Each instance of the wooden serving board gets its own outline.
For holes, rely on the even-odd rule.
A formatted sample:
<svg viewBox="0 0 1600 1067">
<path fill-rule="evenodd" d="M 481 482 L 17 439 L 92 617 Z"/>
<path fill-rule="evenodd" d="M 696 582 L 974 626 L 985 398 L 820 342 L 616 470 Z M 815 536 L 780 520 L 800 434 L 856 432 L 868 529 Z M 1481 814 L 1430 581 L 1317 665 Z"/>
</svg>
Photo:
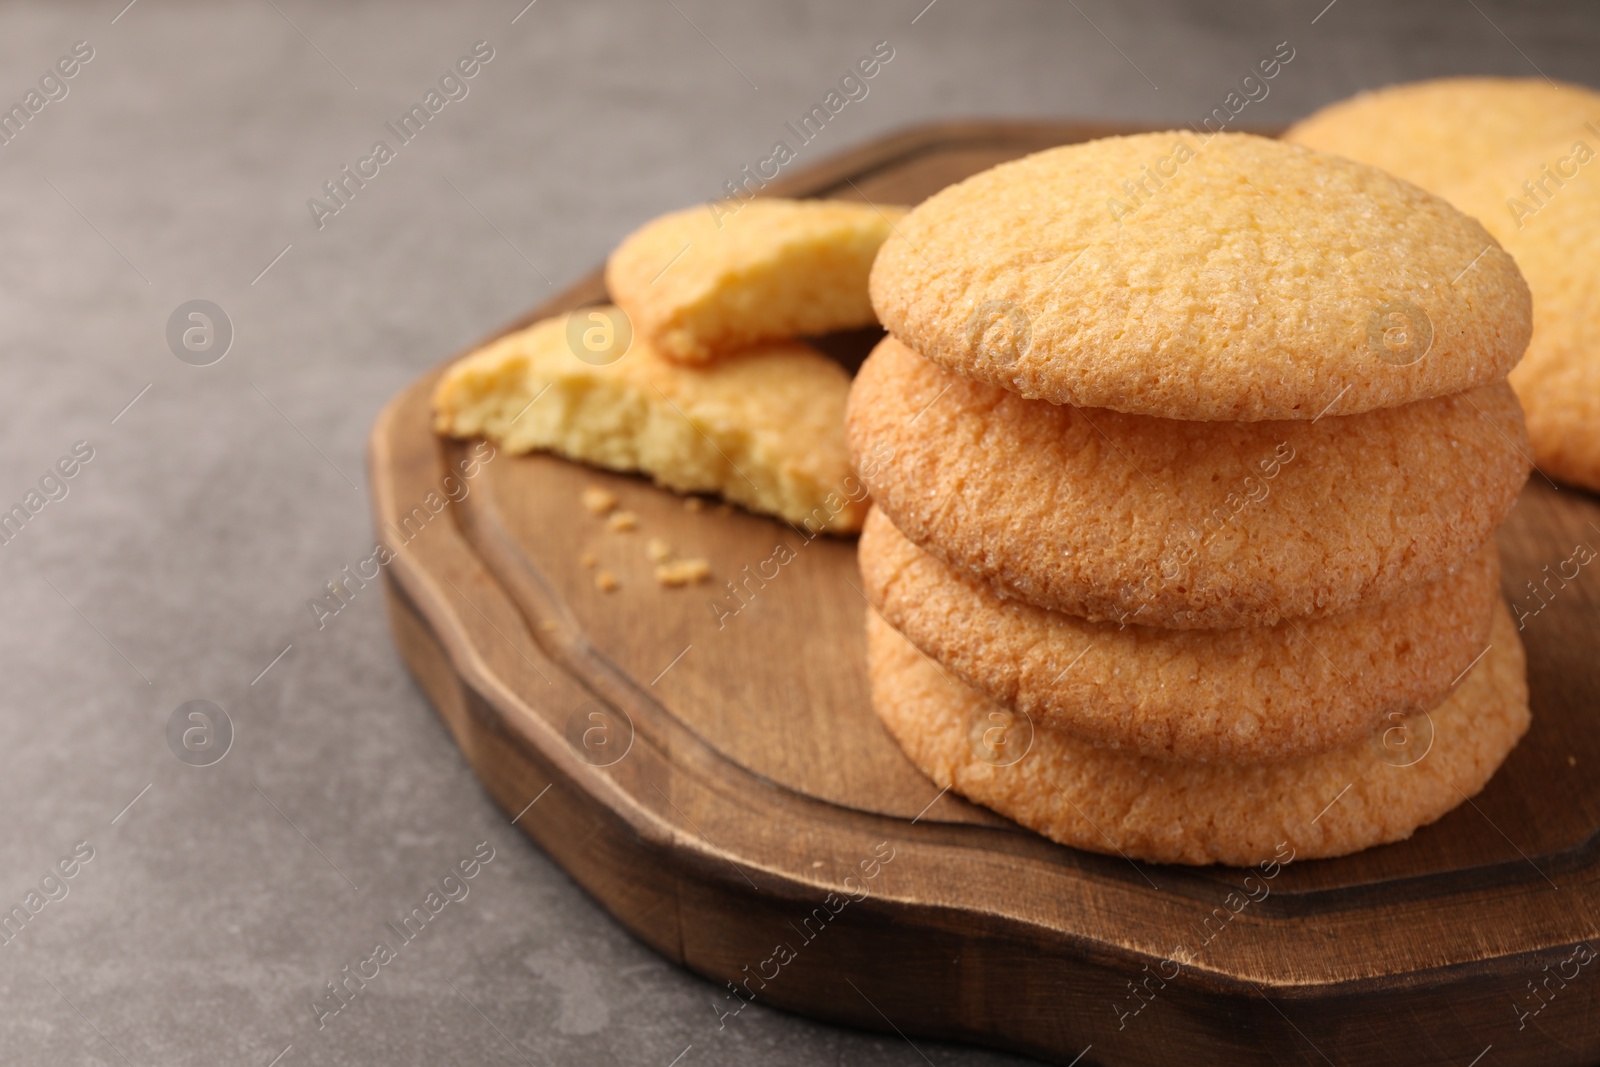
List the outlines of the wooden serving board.
<svg viewBox="0 0 1600 1067">
<path fill-rule="evenodd" d="M 437 370 L 395 398 L 374 426 L 370 459 L 378 528 L 399 549 L 386 585 L 394 635 L 405 658 L 494 800 L 624 926 L 665 956 L 717 981 L 740 983 L 758 1002 L 864 1028 L 963 1040 L 1084 1064 L 1277 1063 L 1582 1064 L 1600 1061 L 1600 962 L 1581 942 L 1600 948 L 1600 729 L 1600 568 L 1584 569 L 1524 622 L 1535 725 L 1485 792 L 1407 841 L 1336 860 L 1291 863 L 1271 872 L 1270 894 L 1236 911 L 1247 870 L 1150 866 L 1060 847 L 935 788 L 903 756 L 869 710 L 853 540 L 803 537 L 784 524 L 709 503 L 698 512 L 641 479 L 604 474 L 546 456 L 497 456 L 465 482 L 469 493 L 412 536 L 397 532 L 473 449 L 432 435 L 428 403 Z M 1029 151 L 1118 131 L 1075 124 L 970 123 L 919 128 L 811 168 L 768 191 L 912 204 L 954 180 Z M 1557 571 L 1579 544 L 1600 549 L 1600 507 L 1592 496 L 1555 488 L 1536 475 L 1500 535 L 1508 598 L 1538 608 L 1525 583 Z M 658 587 L 642 547 L 649 536 L 712 562 L 712 583 L 682 590 Z M 640 519 L 637 532 L 612 533 L 577 503 L 587 484 L 609 486 Z M 515 324 L 605 299 L 598 272 Z M 591 551 L 623 584 L 603 595 L 578 560 Z M 839 358 L 858 361 L 871 337 L 836 341 Z"/>
</svg>

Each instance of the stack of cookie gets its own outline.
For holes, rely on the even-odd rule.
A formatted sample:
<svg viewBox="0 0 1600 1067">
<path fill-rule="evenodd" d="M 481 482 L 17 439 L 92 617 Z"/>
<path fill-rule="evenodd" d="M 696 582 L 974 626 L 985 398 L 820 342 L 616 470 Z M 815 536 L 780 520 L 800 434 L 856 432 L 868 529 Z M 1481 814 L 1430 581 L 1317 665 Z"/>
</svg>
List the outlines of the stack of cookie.
<svg viewBox="0 0 1600 1067">
<path fill-rule="evenodd" d="M 875 456 L 874 503 L 860 542 L 874 708 L 912 760 L 937 782 L 1066 844 L 1161 862 L 1253 864 L 1292 848 L 1298 857 L 1337 855 L 1405 837 L 1481 789 L 1529 725 L 1522 650 L 1499 592 L 1494 534 L 1529 472 L 1521 412 L 1505 378 L 1529 340 L 1529 295 L 1514 263 L 1477 223 L 1439 199 L 1363 164 L 1247 135 L 1150 134 L 1067 146 L 1003 165 L 943 191 L 907 215 L 879 254 L 871 278 L 873 304 L 890 333 L 864 365 L 851 391 L 847 430 L 855 457 Z"/>
</svg>

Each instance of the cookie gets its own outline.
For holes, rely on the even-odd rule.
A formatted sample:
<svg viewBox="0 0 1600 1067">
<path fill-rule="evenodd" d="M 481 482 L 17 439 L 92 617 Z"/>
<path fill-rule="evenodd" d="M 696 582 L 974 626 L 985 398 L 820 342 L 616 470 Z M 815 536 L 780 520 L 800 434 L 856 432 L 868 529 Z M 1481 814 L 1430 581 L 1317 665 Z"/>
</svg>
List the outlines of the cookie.
<svg viewBox="0 0 1600 1067">
<path fill-rule="evenodd" d="M 1220 421 L 1312 420 L 1331 405 L 1349 415 L 1466 390 L 1503 378 L 1523 352 L 1529 332 L 1529 296 L 1515 264 L 1475 221 L 1440 199 L 1363 164 L 1250 135 L 1171 132 L 1112 138 L 1052 149 L 995 167 L 941 191 L 908 214 L 880 251 L 871 275 L 871 296 L 883 325 L 908 346 L 948 368 L 1032 398 L 1176 419 Z"/>
<path fill-rule="evenodd" d="M 1399 721 L 1371 739 L 1319 755 L 1247 766 L 1170 762 L 1106 750 L 1039 724 L 1032 724 L 947 676 L 871 610 L 866 621 L 869 676 L 874 710 L 914 764 L 935 782 L 1065 845 L 1155 862 L 1249 865 L 1272 859 L 1285 844 L 1297 859 L 1335 856 L 1406 838 L 1481 790 L 1529 726 L 1523 650 L 1509 614 L 1502 603 L 1495 608 L 1491 648 L 1448 699 L 1432 711 Z"/>
<path fill-rule="evenodd" d="M 1248 763 L 1326 752 L 1370 736 L 1381 724 L 1437 706 L 1484 648 L 1498 594 L 1498 555 L 1492 540 L 1451 575 L 1409 588 L 1391 601 L 1324 618 L 1261 628 L 1186 631 L 1092 622 L 997 596 L 989 587 L 961 576 L 903 537 L 876 508 L 868 516 L 858 547 L 864 593 L 886 621 L 932 658 L 987 697 L 1026 714 L 1035 722 L 1104 746 L 1169 760 Z"/>
<path fill-rule="evenodd" d="M 584 308 L 504 336 L 447 368 L 436 387 L 434 401 L 435 432 L 452 437 L 487 437 L 513 454 L 544 450 L 606 469 L 644 472 L 662 486 L 682 493 L 715 493 L 757 512 L 779 516 L 810 534 L 858 530 L 867 508 L 866 489 L 850 468 L 842 425 L 849 379 L 841 367 L 811 347 L 794 341 L 762 345 L 702 368 L 683 367 L 664 358 L 642 339 L 634 338 L 630 347 L 598 345 L 587 334 L 626 329 L 615 308 Z"/>
<path fill-rule="evenodd" d="M 755 343 L 873 325 L 876 319 L 867 295 L 866 280 L 874 255 L 906 208 L 840 201 L 757 198 L 746 203 L 730 202 L 697 206 L 660 217 L 630 235 L 612 254 L 606 267 L 606 282 L 613 300 L 629 314 L 635 330 L 671 359 L 697 364 Z"/>
<path fill-rule="evenodd" d="M 1600 93 L 1578 85 L 1551 83 L 1542 78 L 1454 77 L 1389 86 L 1329 105 L 1291 126 L 1282 136 L 1286 141 L 1371 164 L 1448 199 L 1448 188 L 1473 177 L 1482 168 L 1548 140 L 1577 134 L 1586 121 L 1600 122 Z"/>
<path fill-rule="evenodd" d="M 1319 420 L 1242 423 L 1187 422 L 1050 404 L 950 373 L 887 337 L 863 364 L 850 393 L 847 435 L 878 505 L 906 536 L 954 568 L 1006 595 L 1087 619 L 1176 628 L 1271 626 L 1285 619 L 1331 615 L 1394 597 L 1414 583 L 1438 578 L 1483 544 L 1510 509 L 1528 472 L 1527 445 L 1516 398 L 1504 381 L 1459 394 L 1356 415 L 1329 414 Z"/>
<path fill-rule="evenodd" d="M 1516 258 L 1534 294 L 1534 329 L 1526 356 L 1509 377 L 1523 404 L 1535 462 L 1550 477 L 1600 492 L 1600 269 L 1593 250 L 1600 247 L 1600 120 L 1586 128 L 1484 169 L 1474 180 L 1446 191 L 1454 203 L 1477 216 Z"/>
</svg>

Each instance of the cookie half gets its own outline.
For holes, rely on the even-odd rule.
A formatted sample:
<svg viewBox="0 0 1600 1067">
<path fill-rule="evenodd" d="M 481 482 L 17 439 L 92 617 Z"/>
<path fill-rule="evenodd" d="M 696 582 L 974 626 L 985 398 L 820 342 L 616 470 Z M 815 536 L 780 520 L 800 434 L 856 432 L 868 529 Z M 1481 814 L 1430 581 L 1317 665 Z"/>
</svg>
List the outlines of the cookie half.
<svg viewBox="0 0 1600 1067">
<path fill-rule="evenodd" d="M 1337 856 L 1408 837 L 1481 790 L 1527 729 L 1530 720 L 1522 645 L 1503 603 L 1495 611 L 1491 647 L 1447 701 L 1429 712 L 1398 721 L 1372 739 L 1319 755 L 1248 766 L 1176 763 L 1106 750 L 1020 716 L 946 675 L 874 612 L 868 611 L 867 642 L 872 701 L 877 714 L 913 763 L 933 781 L 1065 845 L 1155 862 L 1249 865 L 1290 854 L 1297 859 Z"/>
<path fill-rule="evenodd" d="M 1600 121 L 1600 93 L 1583 86 L 1552 83 L 1542 78 L 1454 77 L 1389 86 L 1334 103 L 1295 123 L 1283 136 L 1286 141 L 1368 163 L 1447 198 L 1449 187 L 1473 177 L 1480 169 L 1553 138 L 1575 134 L 1585 121 Z"/>
<path fill-rule="evenodd" d="M 954 568 L 1008 596 L 1088 619 L 1174 628 L 1233 628 L 1343 612 L 1445 574 L 1485 542 L 1513 505 L 1530 467 L 1518 400 L 1504 380 L 1461 394 L 1366 413 L 1304 422 L 1200 423 L 1054 405 L 951 373 L 887 337 L 864 363 L 850 391 L 847 428 L 856 467 L 866 473 L 875 501 L 907 536 Z"/>
<path fill-rule="evenodd" d="M 873 325 L 876 320 L 867 295 L 866 278 L 876 252 L 906 208 L 844 201 L 761 199 L 715 202 L 661 216 L 627 237 L 607 261 L 606 281 L 613 300 L 632 318 L 635 329 L 668 358 L 688 363 L 702 363 L 751 344 Z"/>
<path fill-rule="evenodd" d="M 809 534 L 857 531 L 867 509 L 866 489 L 851 469 L 841 426 L 850 378 L 839 365 L 806 344 L 787 342 L 762 345 L 704 367 L 686 367 L 667 360 L 641 337 L 626 343 L 626 323 L 615 307 L 592 307 L 547 319 L 498 339 L 450 366 L 438 381 L 433 399 L 435 433 L 455 437 L 487 437 L 515 455 L 541 449 L 602 468 L 647 473 L 657 484 L 679 492 L 713 492 L 757 512 L 779 516 Z"/>
<path fill-rule="evenodd" d="M 1535 296 L 1533 333 L 1526 356 L 1509 377 L 1522 402 L 1536 464 L 1551 477 L 1600 492 L 1600 267 L 1594 252 L 1600 245 L 1600 107 L 1596 107 L 1597 122 L 1488 167 L 1469 182 L 1446 191 L 1454 203 L 1477 216 L 1516 258 Z"/>
<path fill-rule="evenodd" d="M 883 324 L 907 345 L 948 368 L 1032 398 L 1176 419 L 1242 421 L 1314 418 L 1333 405 L 1346 414 L 1394 406 L 1481 386 L 1504 377 L 1524 351 L 1530 328 L 1529 295 L 1515 264 L 1477 222 L 1444 201 L 1373 167 L 1251 135 L 1171 132 L 1099 140 L 1050 150 L 1006 163 L 943 190 L 910 212 L 881 248 L 871 274 L 871 298 Z"/>
<path fill-rule="evenodd" d="M 999 597 L 987 586 L 961 576 L 902 536 L 876 508 L 868 516 L 858 547 L 863 590 L 887 622 L 940 664 L 989 698 L 1030 716 L 1034 722 L 1110 748 L 1169 760 L 1251 763 L 1324 752 L 1367 738 L 1383 723 L 1434 708 L 1484 649 L 1498 596 L 1499 556 L 1492 540 L 1451 575 L 1411 587 L 1391 601 L 1324 618 L 1261 628 L 1187 631 L 1096 623 Z"/>
</svg>

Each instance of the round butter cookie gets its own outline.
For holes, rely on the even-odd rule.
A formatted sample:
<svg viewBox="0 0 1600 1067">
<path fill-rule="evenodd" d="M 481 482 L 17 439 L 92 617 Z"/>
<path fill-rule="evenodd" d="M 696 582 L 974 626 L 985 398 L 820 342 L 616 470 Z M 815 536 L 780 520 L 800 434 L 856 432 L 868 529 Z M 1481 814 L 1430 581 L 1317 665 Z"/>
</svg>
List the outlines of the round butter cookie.
<svg viewBox="0 0 1600 1067">
<path fill-rule="evenodd" d="M 1267 628 L 1185 631 L 1090 622 L 998 596 L 987 586 L 962 577 L 907 540 L 878 510 L 870 511 L 858 545 L 866 598 L 895 629 L 973 688 L 1039 723 L 1101 746 L 1169 760 L 1246 763 L 1293 758 L 1346 746 L 1372 735 L 1379 727 L 1437 706 L 1486 646 L 1498 591 L 1498 555 L 1492 540 L 1451 575 L 1412 587 L 1390 601 L 1333 616 Z"/>
<path fill-rule="evenodd" d="M 1449 187 L 1471 178 L 1483 167 L 1554 138 L 1575 134 L 1586 121 L 1600 122 L 1600 93 L 1583 86 L 1551 83 L 1542 78 L 1453 77 L 1389 86 L 1334 103 L 1295 123 L 1282 137 L 1286 141 L 1370 164 L 1447 198 Z"/>
<path fill-rule="evenodd" d="M 1492 646 L 1446 702 L 1355 745 L 1314 756 L 1247 766 L 1170 762 L 1102 749 L 1060 731 L 1027 722 L 959 682 L 948 679 L 906 639 L 869 610 L 867 621 L 869 679 L 874 710 L 911 760 L 933 781 L 1065 845 L 1154 862 L 1251 865 L 1287 855 L 1300 859 L 1335 856 L 1406 838 L 1482 789 L 1529 726 L 1523 647 L 1504 604 L 1495 609 Z"/>
<path fill-rule="evenodd" d="M 846 429 L 856 469 L 867 471 L 872 496 L 901 532 L 954 568 L 1010 597 L 1091 620 L 1185 629 L 1276 625 L 1280 620 L 1334 614 L 1394 597 L 1414 583 L 1438 578 L 1482 545 L 1511 508 L 1530 468 L 1518 400 L 1505 382 L 1397 408 L 1310 421 L 1199 423 L 1053 405 L 948 372 L 887 337 L 865 362 L 851 388 Z"/>
<path fill-rule="evenodd" d="M 1034 398 L 1162 417 L 1202 421 L 1311 420 L 1335 403 L 1345 415 L 1458 392 L 1503 378 L 1522 354 L 1530 329 L 1529 295 L 1515 264 L 1475 221 L 1441 199 L 1364 164 L 1251 135 L 1171 132 L 1111 138 L 1049 150 L 992 168 L 940 192 L 910 212 L 882 245 L 869 276 L 872 301 L 884 326 L 911 348 L 951 369 Z"/>
<path fill-rule="evenodd" d="M 1535 296 L 1532 338 L 1525 358 L 1509 377 L 1523 404 L 1535 462 L 1550 477 L 1600 492 L 1600 267 L 1594 252 L 1600 245 L 1600 120 L 1590 127 L 1484 169 L 1476 178 L 1447 192 L 1453 202 L 1479 218 L 1516 258 Z"/>
</svg>

